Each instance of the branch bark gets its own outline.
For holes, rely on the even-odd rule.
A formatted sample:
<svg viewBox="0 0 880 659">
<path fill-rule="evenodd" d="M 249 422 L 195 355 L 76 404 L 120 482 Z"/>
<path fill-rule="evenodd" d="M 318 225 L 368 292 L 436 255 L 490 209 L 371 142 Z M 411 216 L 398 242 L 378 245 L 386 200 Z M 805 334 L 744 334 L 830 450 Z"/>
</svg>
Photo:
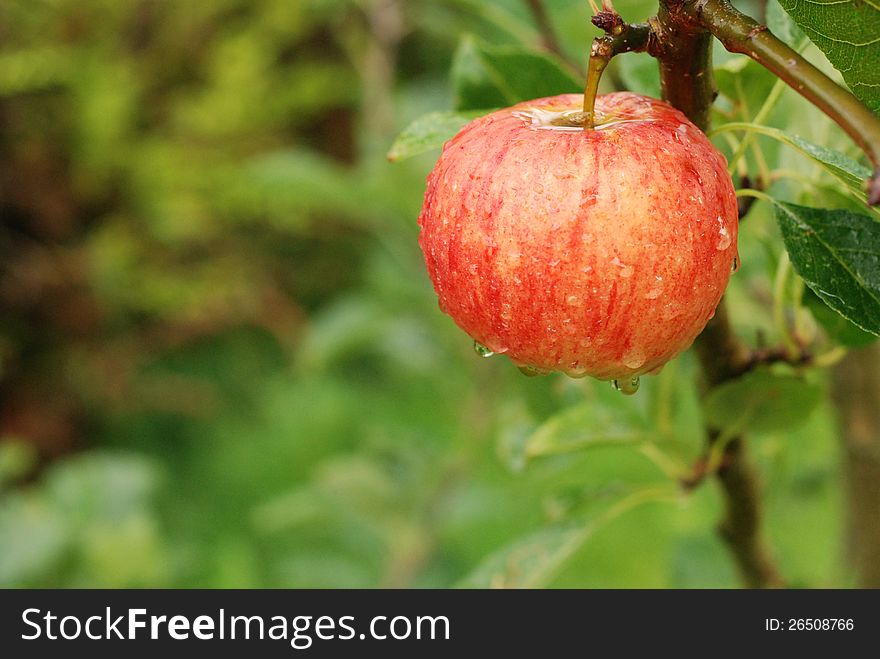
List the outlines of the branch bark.
<svg viewBox="0 0 880 659">
<path fill-rule="evenodd" d="M 724 495 L 725 515 L 719 526 L 719 532 L 735 560 L 744 584 L 752 588 L 778 587 L 785 584 L 760 529 L 762 516 L 759 481 L 755 468 L 748 455 L 746 438 L 741 435 L 731 440 L 726 447 L 720 466 L 715 475 Z M 725 302 L 722 298 L 713 318 L 695 342 L 695 347 L 703 372 L 707 390 L 739 376 L 751 359 L 751 352 L 739 339 L 732 329 Z M 706 428 L 709 448 L 719 439 L 717 430 Z"/>
<path fill-rule="evenodd" d="M 681 109 L 694 123 L 704 130 L 708 128 L 711 105 L 716 95 L 711 66 L 711 33 L 687 10 L 691 0 L 660 0 L 660 12 L 652 24 L 659 43 L 655 53 L 660 62 L 661 83 L 664 99 Z M 753 464 L 748 458 L 745 437 L 739 436 L 729 442 L 716 477 L 724 494 L 725 516 L 719 527 L 719 532 L 735 560 L 745 585 L 749 587 L 773 587 L 782 585 L 782 579 L 761 532 L 761 511 L 758 480 Z M 704 374 L 706 387 L 711 388 L 735 377 L 749 360 L 749 351 L 733 331 L 723 299 L 714 317 L 697 339 L 695 346 Z M 707 440 L 710 446 L 719 439 L 717 432 L 708 427 Z"/>
<path fill-rule="evenodd" d="M 717 94 L 713 79 L 711 54 L 712 34 L 684 12 L 685 4 L 682 0 L 661 0 L 657 17 L 651 23 L 657 38 L 657 47 L 650 53 L 659 59 L 662 97 L 685 114 L 696 125 L 705 131 L 709 127 L 711 106 Z"/>
</svg>

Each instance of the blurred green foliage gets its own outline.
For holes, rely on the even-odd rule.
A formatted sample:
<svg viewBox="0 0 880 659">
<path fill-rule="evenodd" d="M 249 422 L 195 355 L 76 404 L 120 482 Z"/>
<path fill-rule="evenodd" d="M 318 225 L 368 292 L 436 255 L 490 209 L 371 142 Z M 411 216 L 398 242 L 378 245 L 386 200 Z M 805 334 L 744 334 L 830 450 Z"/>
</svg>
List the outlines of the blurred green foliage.
<svg viewBox="0 0 880 659">
<path fill-rule="evenodd" d="M 602 383 L 559 377 L 526 378 L 502 358 L 480 359 L 465 336 L 439 311 L 418 251 L 416 219 L 433 152 L 390 165 L 384 155 L 401 129 L 422 114 L 455 106 L 449 65 L 465 51 L 516 63 L 515 49 L 538 49 L 539 38 L 525 2 L 350 0 L 7 0 L 0 5 L 0 303 L 3 309 L 0 339 L 0 586 L 443 587 L 459 584 L 577 587 L 729 587 L 738 581 L 715 531 L 721 500 L 711 483 L 684 495 L 672 483 L 703 453 L 703 430 L 695 362 L 686 354 L 628 399 Z M 832 414 L 822 374 L 812 374 L 808 385 L 816 410 L 798 426 L 767 423 L 755 436 L 754 453 L 766 480 L 769 535 L 791 584 L 806 586 L 847 585 L 850 578 L 840 562 L 841 491 Z M 783 246 L 770 209 L 757 203 L 742 228 L 742 265 L 729 294 L 736 326 L 747 341 L 777 340 L 771 285 Z M 792 200 L 853 204 L 829 175 L 795 152 L 762 141 L 743 166 L 796 172 L 817 184 L 808 191 L 783 178 L 773 185 Z M 749 121 L 773 82 L 765 71 L 718 51 L 724 87 L 717 120 Z M 837 128 L 787 90 L 766 123 L 855 154 Z M 569 60 L 583 64 L 592 29 L 587 2 L 547 2 Z M 647 56 L 627 55 L 616 60 L 603 85 L 627 84 L 642 92 L 657 84 Z M 619 7 L 629 21 L 647 18 L 655 3 L 631 2 Z M 577 69 L 560 61 L 552 70 L 576 80 Z M 821 329 L 804 310 L 801 321 L 821 336 Z"/>
</svg>

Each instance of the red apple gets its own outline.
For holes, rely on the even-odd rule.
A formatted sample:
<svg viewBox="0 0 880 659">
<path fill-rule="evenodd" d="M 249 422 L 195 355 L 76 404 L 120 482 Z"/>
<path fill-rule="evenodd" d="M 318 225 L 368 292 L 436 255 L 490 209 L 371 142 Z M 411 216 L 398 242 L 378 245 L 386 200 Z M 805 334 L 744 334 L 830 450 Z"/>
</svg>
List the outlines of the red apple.
<svg viewBox="0 0 880 659">
<path fill-rule="evenodd" d="M 597 127 L 587 130 L 575 122 L 584 97 L 572 94 L 533 100 L 473 120 L 446 144 L 429 178 L 420 218 L 420 245 L 442 309 L 488 353 L 505 353 L 515 364 L 539 372 L 562 371 L 572 376 L 631 381 L 641 374 L 654 372 L 690 345 L 714 313 L 737 259 L 738 206 L 724 157 L 682 113 L 662 101 L 630 93 L 614 93 L 596 98 Z"/>
</svg>

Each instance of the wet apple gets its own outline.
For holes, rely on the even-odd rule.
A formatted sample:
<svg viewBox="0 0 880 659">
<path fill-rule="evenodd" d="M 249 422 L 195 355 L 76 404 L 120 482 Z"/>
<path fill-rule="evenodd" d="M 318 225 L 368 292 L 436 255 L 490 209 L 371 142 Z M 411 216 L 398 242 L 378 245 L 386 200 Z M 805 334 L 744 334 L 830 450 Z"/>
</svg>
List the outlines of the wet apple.
<svg viewBox="0 0 880 659">
<path fill-rule="evenodd" d="M 473 120 L 446 144 L 429 178 L 420 218 L 420 245 L 442 309 L 473 339 L 484 354 L 503 354 L 529 373 L 561 371 L 573 377 L 590 376 L 631 384 L 639 375 L 656 371 L 691 344 L 713 315 L 737 260 L 737 204 L 725 158 L 681 112 L 658 100 L 630 93 L 615 93 L 597 97 L 595 128 L 585 129 L 582 124 L 582 96 L 573 94 L 529 101 Z"/>
</svg>

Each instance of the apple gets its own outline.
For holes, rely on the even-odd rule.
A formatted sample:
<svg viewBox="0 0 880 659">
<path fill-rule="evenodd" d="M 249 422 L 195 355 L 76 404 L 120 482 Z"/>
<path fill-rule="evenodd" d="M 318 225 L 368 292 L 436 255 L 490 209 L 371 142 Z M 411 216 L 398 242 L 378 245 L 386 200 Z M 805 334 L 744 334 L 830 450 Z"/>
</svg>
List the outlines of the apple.
<svg viewBox="0 0 880 659">
<path fill-rule="evenodd" d="M 637 387 L 639 375 L 657 372 L 665 363 L 689 347 L 713 315 L 737 261 L 738 206 L 724 157 L 680 111 L 657 99 L 622 92 L 597 97 L 594 129 L 583 128 L 582 94 L 566 94 L 522 103 L 473 120 L 448 142 L 429 177 L 419 221 L 421 249 L 441 307 L 472 338 L 481 354 L 503 354 L 530 374 L 560 371 L 574 377 L 588 376 L 624 382 L 624 389 Z"/>
</svg>

